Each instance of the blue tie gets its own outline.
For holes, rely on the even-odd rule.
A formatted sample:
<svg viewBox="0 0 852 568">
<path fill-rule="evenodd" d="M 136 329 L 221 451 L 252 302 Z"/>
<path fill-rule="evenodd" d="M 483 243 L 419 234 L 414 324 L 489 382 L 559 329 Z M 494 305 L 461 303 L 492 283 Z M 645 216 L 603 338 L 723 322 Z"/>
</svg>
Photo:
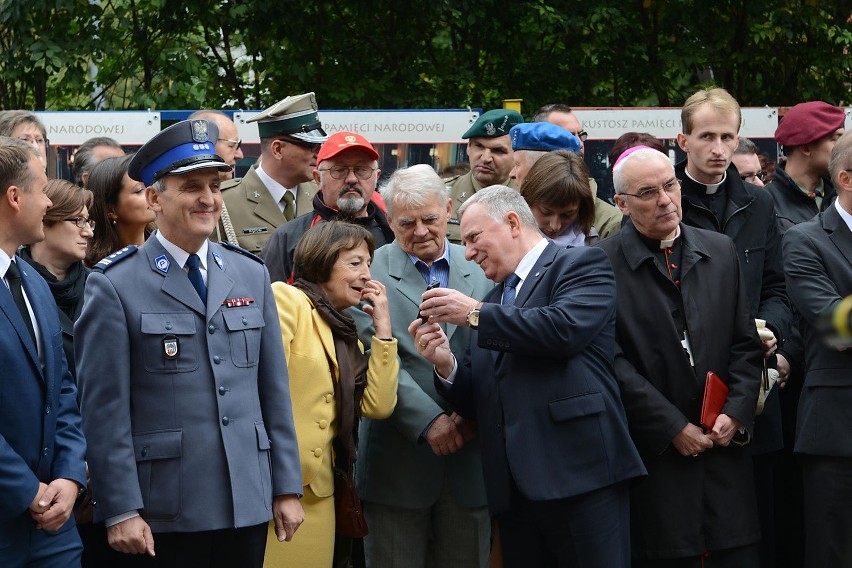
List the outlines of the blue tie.
<svg viewBox="0 0 852 568">
<path fill-rule="evenodd" d="M 505 279 L 503 284 L 504 288 L 502 300 L 502 305 L 514 305 L 516 298 L 516 287 L 522 279 L 517 274 L 513 273 Z"/>
<path fill-rule="evenodd" d="M 188 275 L 190 281 L 200 297 L 203 303 L 206 305 L 207 295 L 207 291 L 200 268 L 200 259 L 198 255 L 193 253 L 189 257 L 186 264 L 189 268 Z"/>
</svg>

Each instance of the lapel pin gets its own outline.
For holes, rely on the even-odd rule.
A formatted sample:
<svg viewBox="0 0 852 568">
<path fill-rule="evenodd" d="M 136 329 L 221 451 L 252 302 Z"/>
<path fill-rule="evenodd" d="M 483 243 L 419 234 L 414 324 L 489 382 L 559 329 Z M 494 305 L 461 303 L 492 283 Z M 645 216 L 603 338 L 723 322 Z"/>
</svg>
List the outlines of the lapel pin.
<svg viewBox="0 0 852 568">
<path fill-rule="evenodd" d="M 214 252 L 212 255 L 214 259 L 215 262 L 220 269 L 223 270 L 224 266 L 223 260 L 222 259 L 219 254 Z"/>
<path fill-rule="evenodd" d="M 169 271 L 170 263 L 166 255 L 161 255 L 154 260 L 156 269 L 165 274 Z"/>
</svg>

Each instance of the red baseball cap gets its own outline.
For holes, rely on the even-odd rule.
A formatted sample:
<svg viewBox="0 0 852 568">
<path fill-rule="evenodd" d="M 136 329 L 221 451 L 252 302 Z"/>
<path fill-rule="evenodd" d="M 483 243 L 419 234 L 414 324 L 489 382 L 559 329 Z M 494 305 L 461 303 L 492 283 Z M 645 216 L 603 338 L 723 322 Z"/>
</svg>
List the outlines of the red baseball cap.
<svg viewBox="0 0 852 568">
<path fill-rule="evenodd" d="M 798 104 L 789 109 L 781 121 L 775 132 L 775 139 L 780 145 L 793 147 L 808 144 L 832 133 L 845 125 L 845 112 L 839 108 L 822 101 L 813 101 Z"/>
<path fill-rule="evenodd" d="M 331 158 L 346 150 L 353 148 L 361 148 L 367 151 L 374 160 L 378 160 L 379 154 L 367 140 L 362 136 L 355 133 L 344 131 L 340 131 L 330 136 L 326 142 L 322 145 L 317 157 L 317 165 L 323 161 Z"/>
</svg>

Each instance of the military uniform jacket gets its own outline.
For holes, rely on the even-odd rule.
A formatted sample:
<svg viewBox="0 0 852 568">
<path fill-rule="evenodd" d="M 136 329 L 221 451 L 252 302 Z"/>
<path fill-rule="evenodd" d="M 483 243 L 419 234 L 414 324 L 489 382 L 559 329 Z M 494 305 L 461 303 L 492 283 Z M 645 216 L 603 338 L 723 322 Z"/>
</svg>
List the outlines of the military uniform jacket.
<svg viewBox="0 0 852 568">
<path fill-rule="evenodd" d="M 450 196 L 452 200 L 452 208 L 451 217 L 447 226 L 447 236 L 452 243 L 458 244 L 461 242 L 460 231 L 460 222 L 458 216 L 458 211 L 462 203 L 483 187 L 473 176 L 473 170 L 466 174 L 445 180 L 445 182 L 450 188 Z M 508 179 L 501 184 L 514 188 L 515 184 L 513 179 Z"/>
<path fill-rule="evenodd" d="M 426 287 L 425 281 L 406 253 L 394 242 L 377 250 L 371 268 L 372 277 L 386 285 L 394 333 L 398 337 L 401 363 L 397 408 L 388 420 L 362 420 L 357 472 L 358 493 L 362 499 L 391 506 L 409 508 L 427 508 L 437 502 L 445 486 L 449 487 L 456 502 L 463 507 L 482 507 L 486 505 L 479 438 L 470 441 L 458 452 L 445 456 L 435 455 L 430 446 L 420 436 L 439 414 L 452 412 L 450 405 L 435 389 L 432 365 L 417 352 L 413 339 L 405 329 L 417 316 L 422 295 Z M 475 263 L 465 260 L 463 247 L 450 244 L 449 287 L 479 300 L 494 287 Z M 452 349 L 460 361 L 469 342 L 470 328 L 446 324 L 445 329 Z M 355 319 L 363 342 L 368 342 L 374 333 L 371 318 L 359 309 L 353 308 L 348 311 Z"/>
<path fill-rule="evenodd" d="M 276 228 L 286 223 L 286 219 L 279 206 L 274 200 L 263 182 L 257 174 L 256 166 L 251 168 L 243 178 L 224 183 L 222 189 L 223 200 L 238 240 L 239 246 L 255 254 L 259 253 Z M 296 200 L 296 215 L 312 211 L 312 200 L 317 190 L 316 184 L 312 182 L 298 184 Z M 221 219 L 214 240 L 226 240 L 223 225 Z"/>
<path fill-rule="evenodd" d="M 137 509 L 155 532 L 188 532 L 250 526 L 270 520 L 272 495 L 301 494 L 302 484 L 286 367 L 276 308 L 265 266 L 256 258 L 210 243 L 207 256 L 208 299 L 206 308 L 185 273 L 153 235 L 140 248 L 117 253 L 106 270 L 89 275 L 83 311 L 75 327 L 75 347 L 89 462 L 98 521 Z"/>
</svg>

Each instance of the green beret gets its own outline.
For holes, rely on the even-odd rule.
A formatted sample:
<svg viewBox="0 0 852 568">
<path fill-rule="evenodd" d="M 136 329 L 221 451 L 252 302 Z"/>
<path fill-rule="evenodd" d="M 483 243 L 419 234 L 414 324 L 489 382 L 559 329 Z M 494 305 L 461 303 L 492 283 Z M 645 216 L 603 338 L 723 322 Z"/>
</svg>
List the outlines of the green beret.
<svg viewBox="0 0 852 568">
<path fill-rule="evenodd" d="M 329 138 L 322 127 L 317 111 L 317 105 L 315 95 L 312 91 L 301 95 L 289 96 L 260 113 L 250 118 L 245 122 L 258 122 L 259 138 L 287 135 L 305 142 L 322 144 Z"/>
<path fill-rule="evenodd" d="M 516 111 L 508 109 L 496 109 L 483 113 L 474 123 L 462 136 L 463 140 L 478 137 L 495 138 L 498 137 L 508 135 L 511 128 L 515 125 L 524 122 L 523 117 Z"/>
</svg>

